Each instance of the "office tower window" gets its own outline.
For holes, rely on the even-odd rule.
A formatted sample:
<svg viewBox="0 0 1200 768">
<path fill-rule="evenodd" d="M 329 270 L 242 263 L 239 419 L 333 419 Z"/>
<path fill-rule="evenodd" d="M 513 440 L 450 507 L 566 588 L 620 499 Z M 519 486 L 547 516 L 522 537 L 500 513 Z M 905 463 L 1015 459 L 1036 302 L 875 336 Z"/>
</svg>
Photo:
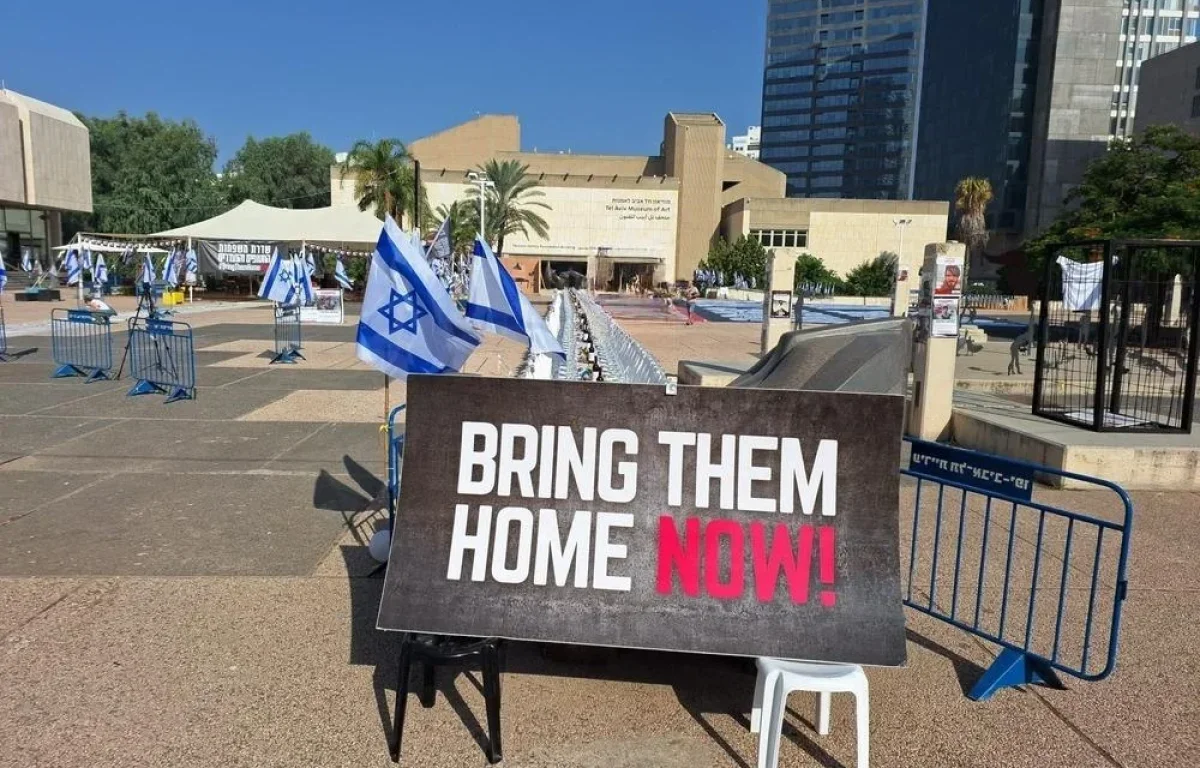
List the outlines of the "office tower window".
<svg viewBox="0 0 1200 768">
<path fill-rule="evenodd" d="M 904 199 L 910 197 L 911 155 L 925 0 L 819 0 L 770 0 L 767 27 L 767 66 L 764 70 L 762 159 L 788 175 L 788 194 L 818 193 L 824 196 Z M 871 137 L 893 140 L 896 167 L 888 169 L 872 167 L 856 168 L 853 173 L 828 173 L 850 168 L 847 158 L 858 154 L 858 144 Z M 797 126 L 810 126 L 812 131 L 799 138 Z M 822 158 L 821 164 L 803 162 L 813 156 Z M 796 100 L 812 98 L 812 106 Z"/>
</svg>

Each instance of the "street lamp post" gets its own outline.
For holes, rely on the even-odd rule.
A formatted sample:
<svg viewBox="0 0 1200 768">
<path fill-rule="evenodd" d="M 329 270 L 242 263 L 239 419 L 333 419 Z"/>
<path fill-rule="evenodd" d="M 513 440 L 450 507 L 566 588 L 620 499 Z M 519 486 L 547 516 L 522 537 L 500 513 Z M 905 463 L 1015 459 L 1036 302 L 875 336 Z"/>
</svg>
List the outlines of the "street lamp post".
<svg viewBox="0 0 1200 768">
<path fill-rule="evenodd" d="M 485 173 L 472 171 L 468 173 L 468 181 L 479 188 L 480 226 L 480 235 L 486 240 L 485 200 L 486 194 L 486 189 L 495 187 L 494 182 L 490 181 Z"/>
<path fill-rule="evenodd" d="M 894 277 L 894 284 L 892 294 L 892 307 L 891 316 L 896 316 L 896 306 L 898 289 L 903 261 L 903 254 L 904 236 L 906 227 L 912 224 L 912 218 L 893 219 L 893 225 L 899 229 L 899 250 L 896 261 Z"/>
</svg>

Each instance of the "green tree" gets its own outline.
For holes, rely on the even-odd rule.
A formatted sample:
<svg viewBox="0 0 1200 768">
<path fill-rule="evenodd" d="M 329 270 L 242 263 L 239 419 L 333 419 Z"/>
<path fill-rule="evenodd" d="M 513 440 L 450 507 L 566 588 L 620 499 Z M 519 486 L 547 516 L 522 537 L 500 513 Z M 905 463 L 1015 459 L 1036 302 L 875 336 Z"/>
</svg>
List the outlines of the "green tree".
<svg viewBox="0 0 1200 768">
<path fill-rule="evenodd" d="M 505 238 L 510 235 L 519 234 L 529 237 L 530 229 L 538 238 L 546 239 L 550 225 L 533 209 L 538 208 L 550 211 L 551 206 L 542 199 L 544 195 L 537 180 L 527 174 L 528 165 L 522 165 L 516 160 L 495 161 L 491 160 L 478 169 L 487 176 L 492 185 L 486 188 L 485 209 L 487 231 L 485 236 L 489 243 L 494 243 L 497 257 L 503 253 Z M 468 201 L 477 208 L 479 203 L 479 187 L 473 187 L 468 194 Z"/>
<path fill-rule="evenodd" d="M 227 185 L 229 203 L 234 206 L 248 199 L 278 207 L 304 209 L 330 206 L 329 172 L 336 159 L 332 150 L 315 142 L 306 131 L 283 137 L 271 137 L 259 141 L 250 136 L 236 155 L 228 161 L 224 169 L 224 179 Z"/>
<path fill-rule="evenodd" d="M 954 205 L 958 216 L 957 228 L 960 241 L 964 243 L 968 251 L 967 269 L 972 262 L 971 255 L 980 256 L 989 238 L 986 216 L 987 209 L 995 196 L 989 179 L 977 177 L 965 177 L 956 184 Z M 965 274 L 962 282 L 967 282 Z"/>
<path fill-rule="evenodd" d="M 802 253 L 797 257 L 795 267 L 795 278 L 794 282 L 796 288 L 805 283 L 827 285 L 839 285 L 843 282 L 835 272 L 827 268 L 825 264 L 820 258 L 808 253 Z"/>
<path fill-rule="evenodd" d="M 404 144 L 398 140 L 385 138 L 372 143 L 361 140 L 355 143 L 340 168 L 340 178 L 353 177 L 355 181 L 355 197 L 359 209 L 364 211 L 371 209 L 380 219 L 389 214 L 403 227 L 406 214 L 411 224 L 415 173 L 411 158 Z M 431 219 L 427 196 L 422 187 L 422 225 Z"/>
<path fill-rule="evenodd" d="M 194 121 L 176 122 L 162 119 L 152 112 L 143 117 L 131 116 L 122 111 L 112 118 L 78 116 L 90 131 L 94 213 L 90 214 L 72 214 L 64 217 L 64 233 L 69 237 L 82 230 L 112 233 L 147 234 L 196 222 L 220 213 L 227 207 L 224 190 L 213 169 L 217 154 L 215 141 L 204 134 Z"/>
<path fill-rule="evenodd" d="M 873 260 L 864 262 L 850 271 L 844 282 L 845 288 L 850 295 L 875 297 L 880 296 L 886 296 L 890 294 L 894 284 L 896 265 L 898 258 L 896 254 L 890 253 L 882 253 Z"/>
<path fill-rule="evenodd" d="M 1044 234 L 1026 243 L 1027 267 L 1039 274 L 1043 259 L 1063 244 L 1073 241 L 1111 238 L 1200 239 L 1200 138 L 1189 135 L 1176 126 L 1152 126 L 1133 138 L 1114 141 L 1107 152 L 1089 165 L 1081 183 L 1067 198 L 1068 208 Z"/>
<path fill-rule="evenodd" d="M 452 246 L 455 254 L 461 255 L 469 255 L 472 251 L 475 238 L 478 231 L 478 205 L 466 200 L 453 202 L 450 206 L 440 204 L 434 214 L 436 225 L 440 228 L 443 222 L 450 220 L 449 228 Z"/>
<path fill-rule="evenodd" d="M 743 235 L 736 241 L 731 243 L 721 236 L 712 242 L 708 256 L 700 265 L 701 268 L 723 273 L 728 283 L 737 274 L 760 287 L 764 285 L 768 253 L 758 240 Z"/>
</svg>

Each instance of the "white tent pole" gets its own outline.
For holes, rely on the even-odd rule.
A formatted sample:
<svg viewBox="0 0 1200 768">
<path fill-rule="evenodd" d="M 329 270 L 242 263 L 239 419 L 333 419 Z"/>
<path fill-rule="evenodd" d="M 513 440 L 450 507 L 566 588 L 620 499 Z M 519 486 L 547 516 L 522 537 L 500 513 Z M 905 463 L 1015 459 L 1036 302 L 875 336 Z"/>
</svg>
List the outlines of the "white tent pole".
<svg viewBox="0 0 1200 768">
<path fill-rule="evenodd" d="M 188 284 L 188 304 L 194 303 L 194 288 L 195 278 L 193 281 Z M 187 237 L 187 252 L 192 251 L 192 237 Z M 185 260 L 185 271 L 186 269 L 186 258 Z M 198 279 L 198 275 L 195 275 L 196 279 Z"/>
</svg>

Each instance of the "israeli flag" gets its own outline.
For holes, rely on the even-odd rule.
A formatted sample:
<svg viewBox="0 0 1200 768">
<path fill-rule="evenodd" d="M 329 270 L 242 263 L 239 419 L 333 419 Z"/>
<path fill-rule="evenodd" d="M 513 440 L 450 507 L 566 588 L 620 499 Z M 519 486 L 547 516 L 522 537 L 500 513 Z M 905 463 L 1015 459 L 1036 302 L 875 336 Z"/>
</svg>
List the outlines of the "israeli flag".
<svg viewBox="0 0 1200 768">
<path fill-rule="evenodd" d="M 411 239 L 402 232 L 389 215 L 385 221 L 371 264 L 357 334 L 356 357 L 388 375 L 404 381 L 410 373 L 445 373 L 459 371 L 481 340 L 460 312 Z"/>
<path fill-rule="evenodd" d="M 73 248 L 68 250 L 64 259 L 63 266 L 67 274 L 66 285 L 74 285 L 80 282 L 82 276 L 82 272 L 77 251 Z"/>
<path fill-rule="evenodd" d="M 185 257 L 185 282 L 192 284 L 196 283 L 198 275 L 198 265 L 196 252 L 193 248 L 189 248 Z"/>
<path fill-rule="evenodd" d="M 21 268 L 24 272 L 29 273 L 33 271 L 32 260 L 32 252 L 30 248 L 22 248 Z"/>
<path fill-rule="evenodd" d="M 93 263 L 91 253 L 87 248 L 84 248 L 82 252 L 82 270 L 90 272 L 93 270 Z"/>
<path fill-rule="evenodd" d="M 353 283 L 349 277 L 344 263 L 340 254 L 336 260 L 334 278 L 337 283 L 344 289 L 348 291 L 353 289 Z"/>
<path fill-rule="evenodd" d="M 5 267 L 2 254 L 0 257 L 0 293 L 2 293 L 7 281 L 7 271 Z"/>
<path fill-rule="evenodd" d="M 296 258 L 292 260 L 292 267 L 294 275 L 294 282 L 298 290 L 297 296 L 298 302 L 304 305 L 309 305 L 313 304 L 315 300 L 311 280 L 311 274 L 309 270 L 309 262 L 304 258 Z"/>
<path fill-rule="evenodd" d="M 102 254 L 98 254 L 95 261 L 95 267 L 93 271 L 94 289 L 97 294 L 101 293 L 103 288 L 108 283 L 108 272 L 106 263 Z"/>
<path fill-rule="evenodd" d="M 432 261 L 449 261 L 453 254 L 451 237 L 449 230 L 450 219 L 448 216 L 442 223 L 435 235 L 428 250 L 427 257 Z"/>
<path fill-rule="evenodd" d="M 156 278 L 156 274 L 151 254 L 147 252 L 143 254 L 142 269 L 139 278 L 139 282 L 144 285 L 149 285 L 154 283 Z"/>
<path fill-rule="evenodd" d="M 119 261 L 121 265 L 127 264 L 130 259 L 135 255 L 135 248 L 131 245 L 125 245 L 121 253 Z"/>
<path fill-rule="evenodd" d="M 268 266 L 266 276 L 258 293 L 258 297 L 268 299 L 284 305 L 293 304 L 296 297 L 295 274 L 291 264 L 285 264 L 277 249 L 273 249 L 272 256 Z"/>
<path fill-rule="evenodd" d="M 530 302 L 520 291 L 512 278 L 482 238 L 476 238 L 469 294 L 466 306 L 466 315 L 474 321 L 477 327 L 520 341 L 528 340 L 530 352 L 534 354 L 556 354 L 565 358 L 564 350 Z"/>
<path fill-rule="evenodd" d="M 179 254 L 173 250 L 165 259 L 163 265 L 163 280 L 169 287 L 173 287 L 177 285 L 179 281 Z"/>
</svg>

